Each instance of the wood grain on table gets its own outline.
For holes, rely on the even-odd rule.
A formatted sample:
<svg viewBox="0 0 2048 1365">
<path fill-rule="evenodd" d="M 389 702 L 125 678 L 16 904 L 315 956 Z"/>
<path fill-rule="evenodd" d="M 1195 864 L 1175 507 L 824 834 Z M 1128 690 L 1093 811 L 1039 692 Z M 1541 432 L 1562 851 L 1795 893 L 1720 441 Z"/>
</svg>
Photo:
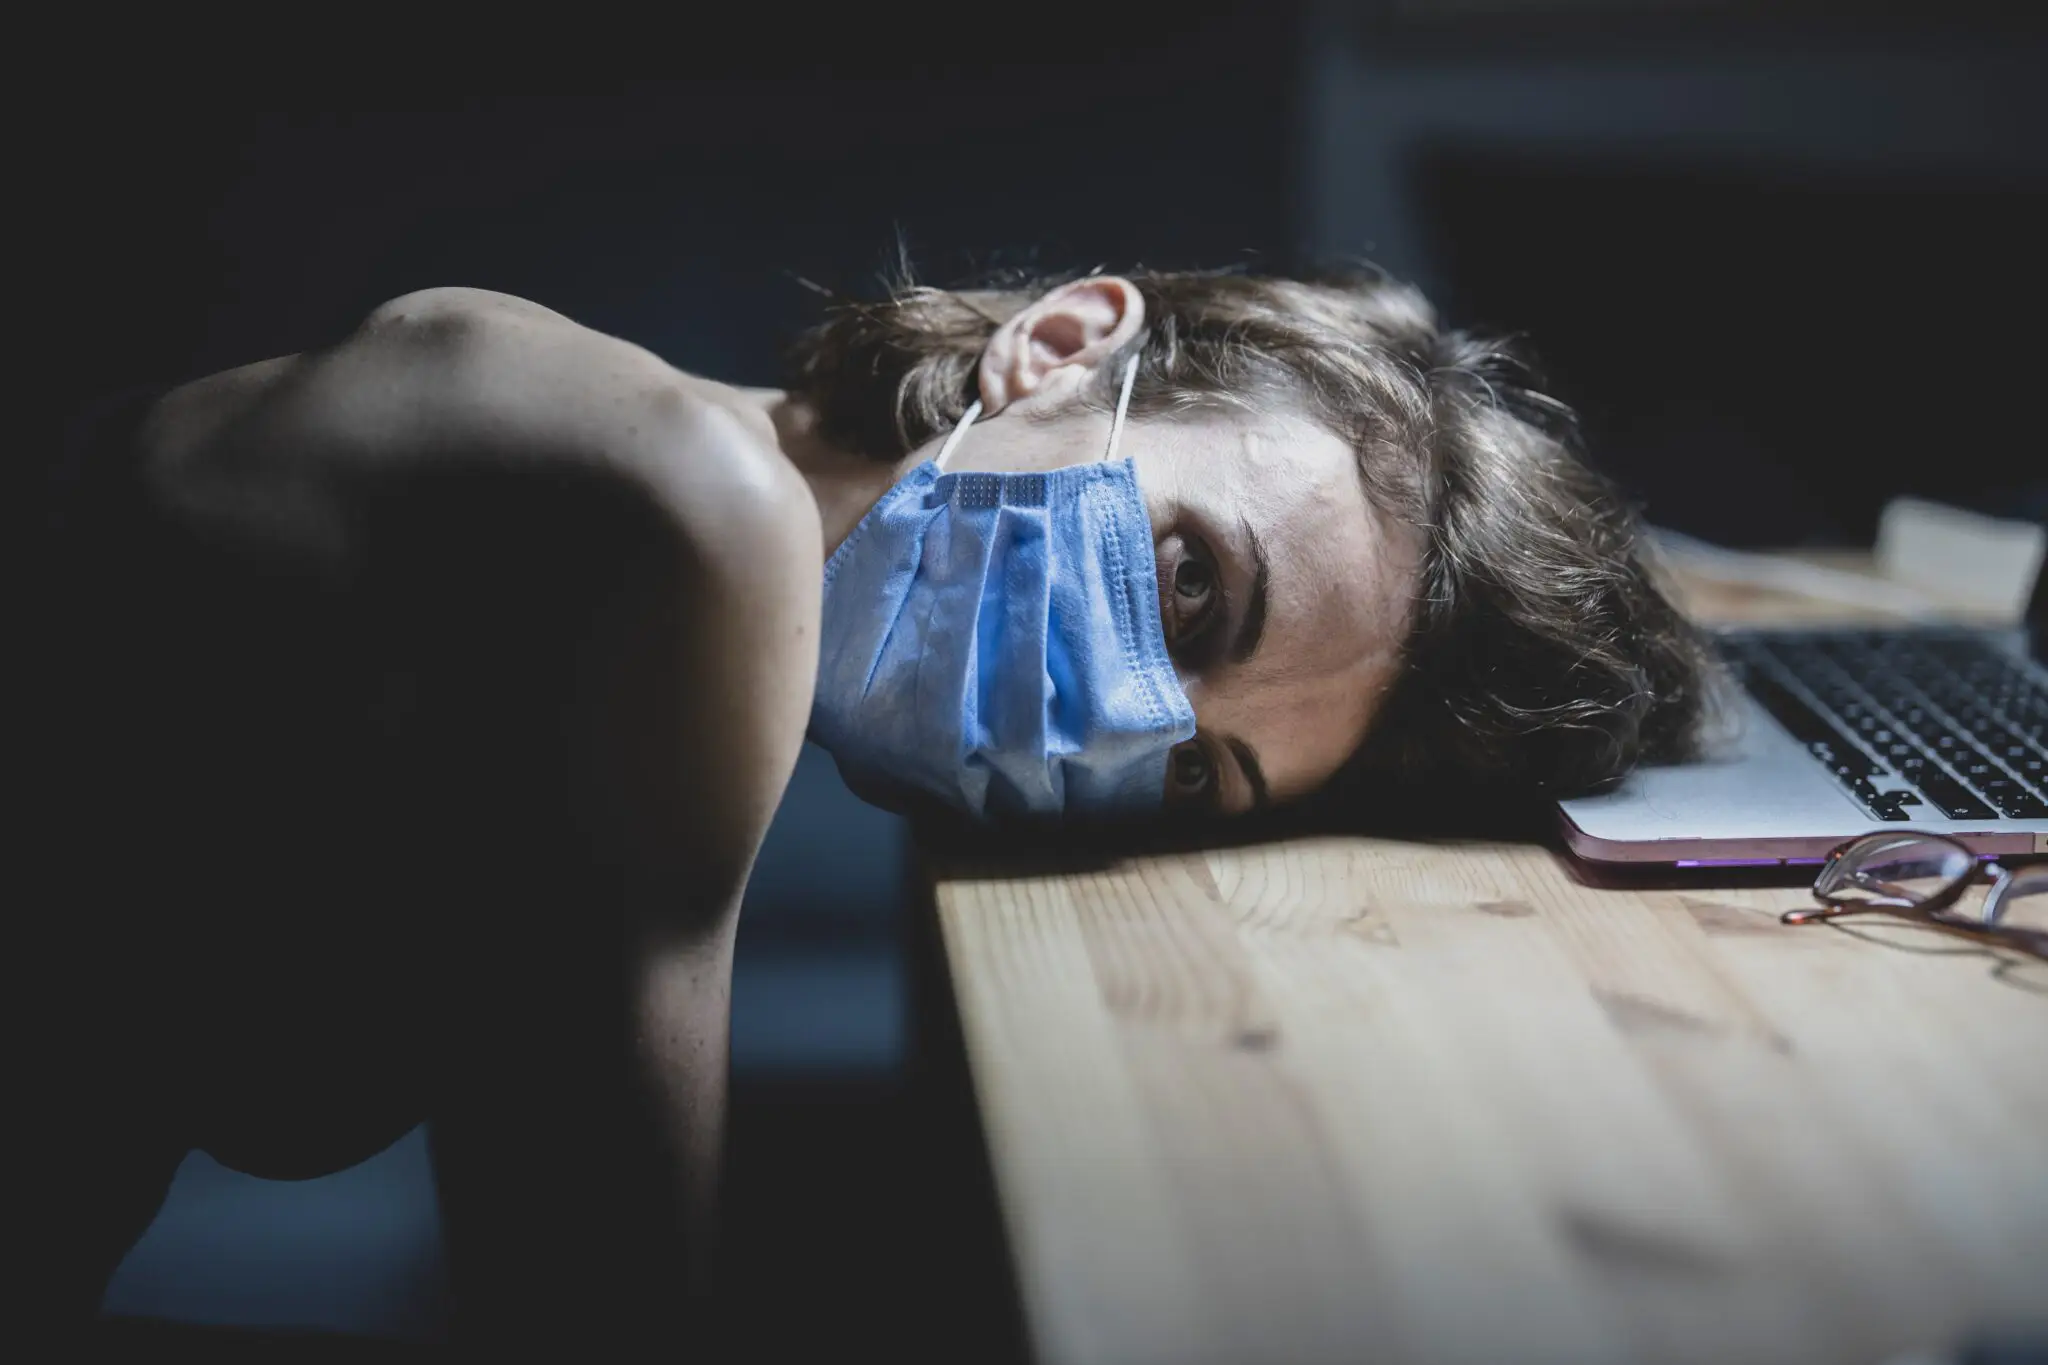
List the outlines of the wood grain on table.
<svg viewBox="0 0 2048 1365">
<path fill-rule="evenodd" d="M 924 854 L 1034 1351 L 1045 1362 L 1561 1361 L 1876 1362 L 1994 1328 L 2048 1332 L 2048 962 L 1898 920 L 1783 927 L 1778 912 L 1808 901 L 1803 887 L 1692 883 L 1596 889 L 1546 846 L 1319 835 L 1262 844 L 1128 857 L 1059 873 Z"/>
</svg>

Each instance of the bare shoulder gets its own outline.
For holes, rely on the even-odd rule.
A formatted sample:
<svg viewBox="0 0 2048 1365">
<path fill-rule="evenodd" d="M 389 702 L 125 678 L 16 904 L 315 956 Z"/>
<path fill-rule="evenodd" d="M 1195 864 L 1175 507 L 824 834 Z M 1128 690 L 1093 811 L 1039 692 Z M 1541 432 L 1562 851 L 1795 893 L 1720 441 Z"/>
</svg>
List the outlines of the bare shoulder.
<svg viewBox="0 0 2048 1365">
<path fill-rule="evenodd" d="M 407 602 L 447 601 L 451 592 L 492 594 L 493 601 L 465 600 L 462 618 L 513 622 L 522 656 L 572 660 L 574 695 L 528 711 L 566 716 L 551 744 L 573 736 L 582 804 L 662 905 L 724 905 L 737 889 L 797 758 L 815 681 L 823 541 L 816 504 L 759 410 L 737 391 L 678 371 L 647 350 L 524 300 L 474 289 L 432 289 L 383 303 L 335 345 L 214 376 L 166 395 L 143 425 L 143 467 L 164 498 L 192 518 L 254 529 L 263 540 L 341 557 L 356 580 L 370 561 L 397 566 Z M 541 614 L 525 604 L 566 597 L 565 608 Z"/>
<path fill-rule="evenodd" d="M 140 432 L 146 469 L 175 497 L 204 501 L 222 488 L 292 487 L 301 506 L 308 487 L 317 491 L 436 467 L 494 470 L 569 468 L 613 482 L 648 500 L 713 564 L 801 572 L 822 556 L 815 505 L 797 472 L 781 454 L 766 415 L 731 387 L 680 372 L 645 348 L 578 323 L 535 302 L 487 290 L 451 287 L 415 291 L 380 304 L 347 336 L 327 348 L 225 371 L 174 390 L 158 402 Z"/>
</svg>

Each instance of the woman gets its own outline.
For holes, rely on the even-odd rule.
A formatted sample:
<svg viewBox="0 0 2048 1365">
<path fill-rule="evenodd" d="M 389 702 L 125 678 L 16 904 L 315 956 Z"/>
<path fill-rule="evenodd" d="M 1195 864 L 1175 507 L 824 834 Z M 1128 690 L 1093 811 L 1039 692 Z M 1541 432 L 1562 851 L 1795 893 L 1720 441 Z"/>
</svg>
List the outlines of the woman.
<svg viewBox="0 0 2048 1365">
<path fill-rule="evenodd" d="M 798 343 L 788 390 L 746 390 L 695 377 L 532 303 L 475 290 L 435 289 L 387 302 L 333 347 L 207 377 L 105 416 L 72 454 L 60 507 L 69 591 L 57 616 L 58 757 L 49 784 L 61 867 L 66 1060 L 47 1107 L 58 1215 L 45 1302 L 84 1315 L 192 1146 L 251 1173 L 292 1178 L 342 1168 L 430 1117 L 464 1330 L 520 1341 L 683 1333 L 703 1273 L 721 1119 L 731 938 L 746 875 L 808 728 L 876 799 L 1002 817 L 1226 816 L 1297 801 L 1348 777 L 1590 787 L 1692 743 L 1702 673 L 1697 640 L 1643 572 L 1628 511 L 1577 455 L 1564 412 L 1526 387 L 1503 346 L 1439 329 L 1415 292 L 1388 282 L 1140 272 L 960 293 L 900 286 L 885 303 L 844 307 Z"/>
</svg>

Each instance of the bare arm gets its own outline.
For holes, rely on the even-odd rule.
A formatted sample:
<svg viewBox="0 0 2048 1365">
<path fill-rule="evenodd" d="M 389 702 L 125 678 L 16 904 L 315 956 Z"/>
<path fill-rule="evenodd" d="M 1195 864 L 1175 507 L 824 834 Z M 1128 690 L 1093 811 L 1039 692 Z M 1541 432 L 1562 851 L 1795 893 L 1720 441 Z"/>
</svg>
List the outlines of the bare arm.
<svg viewBox="0 0 2048 1365">
<path fill-rule="evenodd" d="M 216 376 L 168 396 L 143 434 L 151 472 L 165 499 L 194 521 L 290 546 L 346 579 L 397 583 L 390 600 L 458 634 L 448 653 L 466 668 L 520 667 L 510 660 L 559 656 L 564 670 L 545 697 L 523 683 L 521 708 L 557 713 L 523 742 L 559 751 L 511 757 L 478 752 L 485 782 L 561 770 L 585 864 L 604 873 L 585 904 L 560 906 L 563 917 L 603 915 L 624 934 L 627 1083 L 647 1099 L 684 1236 L 673 1290 L 699 1280 L 722 1122 L 731 942 L 739 894 L 801 744 L 815 672 L 821 535 L 809 493 L 746 411 L 643 351 L 517 299 L 443 289 L 392 301 L 336 347 Z M 537 1155 L 519 1152 L 522 1092 L 578 1083 L 530 1058 L 547 1040 L 521 1032 L 539 1005 L 512 996 L 490 1002 L 507 1026 L 477 1028 L 473 1104 L 437 1129 L 437 1143 L 464 1151 L 471 1211 L 505 1207 L 513 1222 L 469 1243 L 518 1241 L 518 1207 L 533 1203 L 534 1166 L 607 1161 L 607 1153 L 557 1137 Z M 525 1247 L 507 1258 L 594 1257 L 592 1246 Z M 509 1304 L 521 1295 L 516 1276 L 493 1293 Z"/>
</svg>

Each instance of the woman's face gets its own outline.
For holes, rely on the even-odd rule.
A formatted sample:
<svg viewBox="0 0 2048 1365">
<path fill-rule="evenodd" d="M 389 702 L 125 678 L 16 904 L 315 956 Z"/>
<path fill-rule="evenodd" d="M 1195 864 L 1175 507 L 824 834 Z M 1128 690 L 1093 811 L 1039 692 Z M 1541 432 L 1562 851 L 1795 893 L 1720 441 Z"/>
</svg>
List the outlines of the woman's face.
<svg viewBox="0 0 2048 1365">
<path fill-rule="evenodd" d="M 1367 497 L 1355 452 L 1314 422 L 1284 416 L 1215 411 L 1127 421 L 1115 456 L 1132 458 L 1152 524 L 1165 635 L 1197 720 L 1197 735 L 1174 750 L 1166 778 L 1168 807 L 1238 814 L 1309 793 L 1329 779 L 1361 741 L 1396 670 L 1408 622 L 1419 547 L 1417 530 L 1383 515 Z M 1019 399 L 974 425 L 949 460 L 947 470 L 1040 471 L 1099 460 L 1106 447 L 1112 418 L 1041 393 Z"/>
</svg>

